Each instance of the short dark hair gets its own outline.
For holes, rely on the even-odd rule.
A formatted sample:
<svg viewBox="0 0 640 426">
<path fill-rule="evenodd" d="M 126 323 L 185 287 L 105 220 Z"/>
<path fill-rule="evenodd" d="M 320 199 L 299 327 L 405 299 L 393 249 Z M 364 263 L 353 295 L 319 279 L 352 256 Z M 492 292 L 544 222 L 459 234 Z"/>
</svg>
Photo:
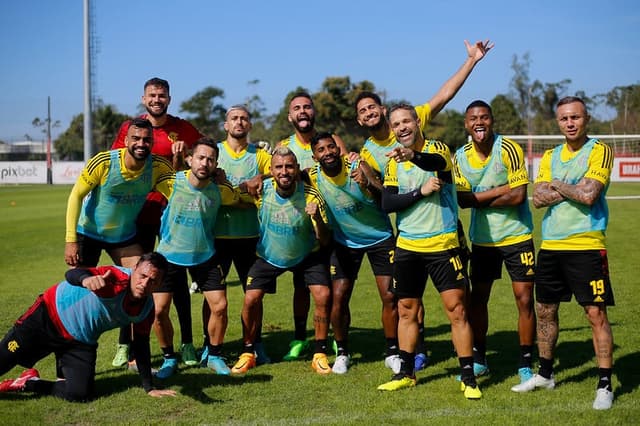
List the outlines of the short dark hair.
<svg viewBox="0 0 640 426">
<path fill-rule="evenodd" d="M 170 87 L 168 81 L 157 77 L 155 77 L 150 79 L 145 82 L 144 87 L 145 91 L 148 86 L 159 86 L 164 88 L 168 92 L 170 91 Z"/>
<path fill-rule="evenodd" d="M 587 107 L 583 99 L 579 97 L 575 96 L 567 96 L 562 98 L 561 98 L 556 105 L 556 109 L 561 106 L 563 105 L 577 102 L 582 104 L 585 110 L 585 112 L 588 112 Z"/>
<path fill-rule="evenodd" d="M 491 106 L 489 104 L 482 100 L 475 100 L 469 104 L 466 108 L 465 111 L 465 115 L 470 109 L 478 107 L 482 108 L 486 108 L 488 109 L 491 116 L 493 118 L 493 114 Z"/>
<path fill-rule="evenodd" d="M 376 93 L 369 91 L 361 91 L 356 98 L 354 105 L 357 114 L 358 107 L 357 106 L 359 102 L 363 99 L 367 99 L 368 98 L 373 99 L 375 103 L 381 106 L 383 105 L 382 102 L 381 98 Z"/>
<path fill-rule="evenodd" d="M 219 156 L 219 150 L 217 142 L 213 139 L 209 137 L 203 137 L 195 141 L 191 148 L 191 152 L 195 151 L 196 147 L 200 145 L 204 145 L 209 147 L 213 149 L 215 153 L 217 159 Z"/>
<path fill-rule="evenodd" d="M 310 143 L 311 149 L 313 150 L 315 146 L 319 143 L 320 140 L 327 139 L 331 139 L 335 144 L 335 140 L 330 132 L 319 132 L 311 138 Z"/>
<path fill-rule="evenodd" d="M 168 262 L 166 258 L 160 253 L 156 252 L 150 252 L 142 255 L 136 264 L 136 267 L 144 262 L 148 262 L 157 269 L 163 272 L 163 274 L 167 272 L 168 266 Z"/>
<path fill-rule="evenodd" d="M 409 111 L 410 112 L 412 117 L 416 120 L 418 119 L 418 116 L 414 106 L 410 104 L 402 102 L 394 105 L 389 109 L 388 116 L 390 117 L 393 112 L 400 109 Z"/>
<path fill-rule="evenodd" d="M 304 91 L 296 91 L 289 99 L 289 100 L 288 104 L 290 104 L 293 99 L 300 97 L 306 98 L 310 100 L 313 106 L 313 100 L 311 96 L 308 92 Z"/>
<path fill-rule="evenodd" d="M 129 127 L 135 127 L 143 129 L 147 129 L 150 133 L 153 133 L 153 126 L 151 122 L 147 119 L 145 118 L 137 117 L 130 120 Z"/>
</svg>

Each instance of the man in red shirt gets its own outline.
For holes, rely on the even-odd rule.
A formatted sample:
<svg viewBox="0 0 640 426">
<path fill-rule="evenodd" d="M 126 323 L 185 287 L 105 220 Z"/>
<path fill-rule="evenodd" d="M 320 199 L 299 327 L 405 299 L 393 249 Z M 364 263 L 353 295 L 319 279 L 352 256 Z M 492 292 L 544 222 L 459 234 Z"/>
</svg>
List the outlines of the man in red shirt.
<svg viewBox="0 0 640 426">
<path fill-rule="evenodd" d="M 153 126 L 153 142 L 152 153 L 163 156 L 172 162 L 174 169 L 180 170 L 185 168 L 184 157 L 195 141 L 204 136 L 196 128 L 187 121 L 168 114 L 167 110 L 171 100 L 169 83 L 165 80 L 156 77 L 144 82 L 144 93 L 141 101 L 147 112 L 141 116 L 149 120 Z M 162 211 L 166 203 L 165 197 L 157 192 L 151 192 L 148 197 L 137 219 L 137 239 L 145 253 L 153 251 L 159 231 Z M 175 293 L 173 299 L 179 319 L 182 335 L 182 359 L 188 365 L 192 365 L 197 363 L 195 352 L 192 342 L 192 325 L 190 305 L 190 296 L 188 290 L 182 294 Z M 121 329 L 117 353 L 112 363 L 115 366 L 122 366 L 126 364 L 129 358 L 130 328 Z M 131 121 L 127 120 L 122 125 L 110 149 L 124 148 L 124 140 Z"/>
</svg>

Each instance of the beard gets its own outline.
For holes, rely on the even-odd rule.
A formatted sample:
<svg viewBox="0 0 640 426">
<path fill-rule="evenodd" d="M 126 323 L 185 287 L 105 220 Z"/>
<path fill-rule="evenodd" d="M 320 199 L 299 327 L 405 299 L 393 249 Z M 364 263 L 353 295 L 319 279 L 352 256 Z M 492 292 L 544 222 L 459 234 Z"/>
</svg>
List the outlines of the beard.
<svg viewBox="0 0 640 426">
<path fill-rule="evenodd" d="M 153 112 L 153 110 L 151 108 L 147 107 L 145 107 L 146 110 L 149 115 L 155 118 L 163 117 L 163 116 L 167 114 L 168 107 L 166 104 L 163 109 L 158 113 L 159 112 Z"/>
<path fill-rule="evenodd" d="M 144 152 L 139 154 L 138 150 L 139 148 L 131 146 L 128 149 L 129 154 L 136 160 L 140 161 L 148 158 L 150 154 L 150 149 L 146 147 L 140 148 L 144 150 Z"/>
<path fill-rule="evenodd" d="M 307 119 L 297 120 L 292 121 L 292 123 L 295 129 L 299 132 L 304 134 L 305 133 L 309 133 L 313 131 L 314 130 L 315 122 L 315 117 L 308 117 Z M 299 121 L 305 121 L 305 120 L 310 124 L 306 125 L 308 126 L 302 127 L 299 125 Z"/>
</svg>

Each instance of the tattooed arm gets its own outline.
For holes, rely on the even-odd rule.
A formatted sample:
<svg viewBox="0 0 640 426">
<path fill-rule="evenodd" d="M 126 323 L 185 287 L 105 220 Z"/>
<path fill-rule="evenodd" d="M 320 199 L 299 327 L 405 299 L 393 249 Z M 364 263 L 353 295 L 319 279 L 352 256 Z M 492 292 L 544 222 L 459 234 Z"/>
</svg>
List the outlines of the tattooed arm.
<svg viewBox="0 0 640 426">
<path fill-rule="evenodd" d="M 551 183 L 547 182 L 539 182 L 534 185 L 533 199 L 533 203 L 536 208 L 547 207 L 557 204 L 565 199 L 558 191 L 552 188 Z"/>
<path fill-rule="evenodd" d="M 605 186 L 602 183 L 594 179 L 584 177 L 575 185 L 568 184 L 554 179 L 550 184 L 551 189 L 555 190 L 564 197 L 573 201 L 590 206 L 593 205 L 600 195 Z"/>
</svg>

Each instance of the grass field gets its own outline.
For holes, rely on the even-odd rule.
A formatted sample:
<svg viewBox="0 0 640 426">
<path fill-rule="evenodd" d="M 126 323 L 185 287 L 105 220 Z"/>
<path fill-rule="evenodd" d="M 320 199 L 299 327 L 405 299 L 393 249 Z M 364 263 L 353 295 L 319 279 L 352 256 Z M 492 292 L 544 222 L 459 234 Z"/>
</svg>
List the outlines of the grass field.
<svg viewBox="0 0 640 426">
<path fill-rule="evenodd" d="M 519 394 L 509 391 L 516 382 L 517 340 L 515 329 L 517 312 L 507 280 L 496 281 L 490 304 L 488 360 L 492 375 L 478 380 L 485 396 L 480 401 L 466 401 L 453 377 L 458 373 L 457 359 L 453 357 L 449 328 L 436 291 L 429 285 L 425 295 L 427 338 L 432 362 L 426 370 L 418 373 L 418 387 L 391 393 L 378 393 L 376 386 L 390 379 L 390 371 L 383 366 L 383 340 L 380 328 L 380 305 L 369 267 L 365 261 L 353 296 L 351 346 L 354 363 L 347 375 L 322 377 L 310 370 L 310 360 L 288 363 L 278 362 L 256 368 L 243 378 L 217 376 L 202 368 L 184 368 L 164 384 L 180 393 L 176 398 L 153 399 L 143 394 L 138 376 L 110 366 L 117 338 L 117 329 L 103 335 L 99 347 L 96 384 L 99 397 L 88 404 L 72 404 L 49 397 L 37 397 L 27 394 L 0 394 L 0 424 L 236 424 L 505 424 L 636 424 L 640 415 L 640 319 L 640 297 L 637 290 L 639 270 L 636 243 L 640 225 L 640 200 L 610 200 L 611 217 L 608 235 L 610 268 L 617 304 L 609 312 L 614 334 L 615 349 L 614 385 L 616 397 L 612 411 L 600 412 L 590 409 L 597 380 L 590 329 L 581 309 L 574 301 L 560 308 L 560 333 L 556 362 L 556 390 Z M 0 334 L 4 333 L 42 290 L 60 280 L 66 269 L 63 258 L 64 216 L 69 186 L 0 186 Z M 291 278 L 287 273 L 279 283 L 278 294 L 265 297 L 264 343 L 275 362 L 282 358 L 292 337 Z M 238 282 L 232 275 L 229 290 L 229 325 L 225 346 L 230 362 L 235 360 L 241 346 L 240 311 L 243 296 Z M 613 184 L 608 195 L 640 195 L 640 184 Z M 44 379 L 55 379 L 53 356 L 36 365 Z M 199 336 L 201 295 L 193 295 L 194 336 Z M 154 365 L 161 364 L 158 346 L 152 337 Z M 22 370 L 19 366 L 0 379 L 17 376 Z M 539 227 L 541 214 L 535 211 L 534 224 Z M 465 224 L 469 214 L 461 215 Z"/>
</svg>

